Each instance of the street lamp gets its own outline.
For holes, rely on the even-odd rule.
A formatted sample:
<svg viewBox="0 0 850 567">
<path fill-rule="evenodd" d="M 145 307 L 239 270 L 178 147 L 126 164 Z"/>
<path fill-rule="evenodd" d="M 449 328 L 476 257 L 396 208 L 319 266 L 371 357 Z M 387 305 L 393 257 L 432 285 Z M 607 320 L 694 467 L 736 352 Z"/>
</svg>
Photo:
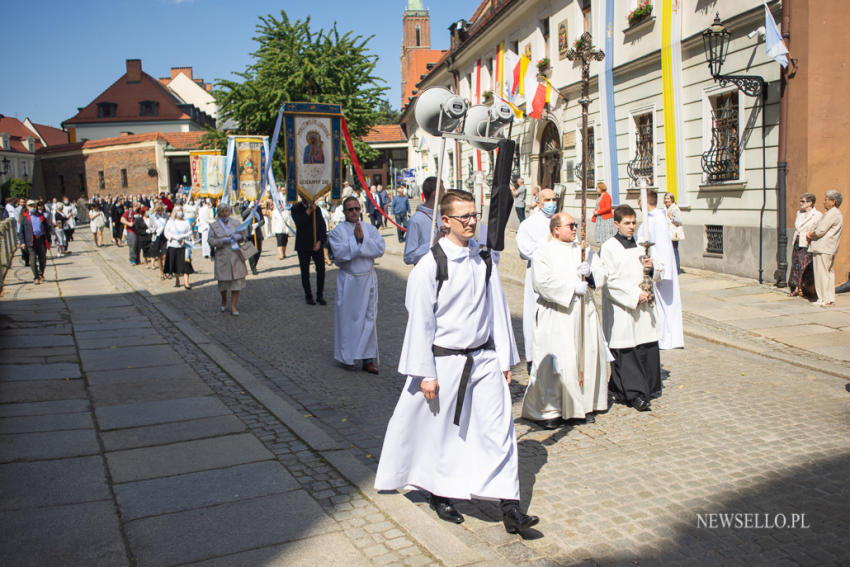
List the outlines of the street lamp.
<svg viewBox="0 0 850 567">
<path fill-rule="evenodd" d="M 728 52 L 731 34 L 719 19 L 717 12 L 714 21 L 702 34 L 704 43 L 705 55 L 712 78 L 722 87 L 731 83 L 748 96 L 762 99 L 761 115 L 762 121 L 762 163 L 764 202 L 766 202 L 767 183 L 766 178 L 766 127 L 765 104 L 767 97 L 767 84 L 763 77 L 755 75 L 721 75 L 721 68 Z M 786 197 L 784 185 L 780 183 L 777 187 L 777 268 L 775 275 L 777 287 L 786 287 L 785 274 L 787 269 L 786 250 L 787 244 L 785 202 Z M 703 170 L 709 173 L 718 167 L 722 169 L 728 166 L 722 160 L 714 159 L 718 156 L 713 135 L 711 149 L 702 156 Z M 759 283 L 763 283 L 762 240 L 764 207 L 762 207 L 760 219 L 759 236 Z"/>
<path fill-rule="evenodd" d="M 767 98 L 766 81 L 760 76 L 748 75 L 722 75 L 720 72 L 728 51 L 731 35 L 727 28 L 721 23 L 718 12 L 711 26 L 702 33 L 704 43 L 705 55 L 711 75 L 722 87 L 732 83 L 748 96 Z"/>
</svg>

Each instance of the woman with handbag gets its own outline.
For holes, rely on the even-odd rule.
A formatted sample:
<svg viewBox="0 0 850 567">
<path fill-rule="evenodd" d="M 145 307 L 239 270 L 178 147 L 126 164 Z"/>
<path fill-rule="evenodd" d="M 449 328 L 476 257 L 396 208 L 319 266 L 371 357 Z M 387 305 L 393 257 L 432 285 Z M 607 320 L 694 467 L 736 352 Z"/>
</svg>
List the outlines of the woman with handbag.
<svg viewBox="0 0 850 567">
<path fill-rule="evenodd" d="M 183 285 L 186 290 L 191 289 L 189 282 L 189 274 L 194 273 L 191 263 L 187 258 L 186 245 L 190 243 L 193 231 L 191 224 L 186 220 L 184 210 L 180 205 L 173 208 L 171 219 L 165 224 L 164 233 L 167 240 L 167 248 L 164 272 L 174 275 L 175 287 L 180 287 L 180 275 L 183 275 Z"/>
<path fill-rule="evenodd" d="M 664 197 L 664 201 L 668 223 L 674 251 L 678 274 L 684 273 L 681 269 L 678 247 L 680 240 L 684 240 L 685 236 L 682 219 L 681 212 L 675 201 L 675 196 L 671 193 L 666 193 Z"/>
<path fill-rule="evenodd" d="M 221 312 L 227 311 L 227 292 L 231 293 L 230 310 L 231 314 L 235 316 L 240 315 L 237 307 L 238 299 L 241 291 L 245 286 L 247 271 L 245 260 L 257 252 L 255 247 L 246 241 L 245 231 L 238 231 L 239 224 L 232 216 L 232 206 L 225 204 L 220 204 L 217 209 L 217 220 L 211 223 L 209 229 L 208 242 L 214 253 L 214 276 L 218 283 L 218 288 L 221 295 Z"/>
</svg>

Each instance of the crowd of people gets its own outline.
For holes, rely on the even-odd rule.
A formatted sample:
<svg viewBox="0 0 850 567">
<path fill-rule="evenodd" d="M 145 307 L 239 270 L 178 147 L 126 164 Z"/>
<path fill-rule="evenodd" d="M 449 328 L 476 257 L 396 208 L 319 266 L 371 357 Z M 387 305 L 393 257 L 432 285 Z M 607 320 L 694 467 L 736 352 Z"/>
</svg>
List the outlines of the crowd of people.
<svg viewBox="0 0 850 567">
<path fill-rule="evenodd" d="M 499 279 L 497 255 L 477 243 L 478 215 L 472 195 L 463 191 L 446 191 L 435 211 L 436 177 L 422 183 L 422 202 L 408 221 L 403 261 L 414 266 L 408 279 L 405 303 L 408 317 L 398 371 L 408 378 L 387 428 L 375 485 L 378 490 L 415 489 L 428 492 L 430 506 L 442 520 L 458 523 L 464 521 L 452 499 L 500 499 L 505 529 L 512 534 L 534 526 L 539 519 L 524 513 L 519 507 L 518 460 L 509 389 L 512 367 L 521 360 L 514 339 L 509 308 Z M 609 211 L 615 234 L 603 242 L 598 255 L 578 242 L 576 220 L 559 210 L 556 193 L 547 187 L 536 192 L 537 201 L 518 228 L 517 245 L 520 256 L 528 262 L 523 315 L 526 356 L 530 378 L 522 403 L 522 416 L 548 430 L 576 420 L 593 423 L 595 412 L 606 411 L 613 400 L 643 411 L 651 411 L 651 400 L 662 394 L 660 350 L 684 347 L 677 265 L 669 226 L 676 226 L 668 208 L 658 209 L 658 196 L 650 191 L 647 196 L 648 215 L 642 228 L 655 244 L 648 252 L 636 244 L 637 214 L 628 204 Z M 378 373 L 374 363 L 378 353 L 376 328 L 378 290 L 373 261 L 385 252 L 385 244 L 375 225 L 361 220 L 362 205 L 353 193 L 341 202 L 345 219 L 330 231 L 329 246 L 338 269 L 334 321 L 334 356 L 343 366 Z M 609 213 L 602 208 L 596 212 L 603 218 Z M 602 293 L 599 307 L 594 295 Z"/>
</svg>

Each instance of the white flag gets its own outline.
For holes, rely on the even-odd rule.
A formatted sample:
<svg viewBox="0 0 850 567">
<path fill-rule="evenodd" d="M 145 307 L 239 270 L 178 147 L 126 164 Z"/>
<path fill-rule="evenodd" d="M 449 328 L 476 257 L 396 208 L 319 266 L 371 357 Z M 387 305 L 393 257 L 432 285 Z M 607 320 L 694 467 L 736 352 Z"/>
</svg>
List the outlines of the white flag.
<svg viewBox="0 0 850 567">
<path fill-rule="evenodd" d="M 767 55 L 772 58 L 783 67 L 787 67 L 788 63 L 788 59 L 787 55 L 789 52 L 782 39 L 781 33 L 772 16 L 772 14 L 766 3 L 764 3 L 765 17 L 766 43 L 765 43 Z"/>
</svg>

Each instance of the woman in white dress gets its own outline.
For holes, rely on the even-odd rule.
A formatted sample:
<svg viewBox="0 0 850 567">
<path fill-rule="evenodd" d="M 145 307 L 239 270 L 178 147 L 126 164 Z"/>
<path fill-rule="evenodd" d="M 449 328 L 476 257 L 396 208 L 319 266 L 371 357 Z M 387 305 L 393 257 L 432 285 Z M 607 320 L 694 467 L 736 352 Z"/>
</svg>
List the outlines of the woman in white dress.
<svg viewBox="0 0 850 567">
<path fill-rule="evenodd" d="M 167 248 L 165 264 L 165 272 L 173 275 L 175 280 L 175 288 L 180 286 L 180 275 L 183 275 L 183 285 L 186 290 L 191 289 L 189 282 L 189 274 L 194 273 L 191 263 L 187 258 L 187 251 L 186 246 L 190 241 L 192 234 L 192 226 L 186 218 L 182 207 L 178 206 L 173 209 L 171 218 L 165 225 L 164 232 L 167 242 Z"/>
<path fill-rule="evenodd" d="M 98 203 L 94 202 L 90 206 L 89 212 L 90 226 L 95 244 L 98 247 L 102 246 L 103 237 L 102 232 L 106 225 L 106 218 L 104 214 L 100 209 Z"/>
</svg>

